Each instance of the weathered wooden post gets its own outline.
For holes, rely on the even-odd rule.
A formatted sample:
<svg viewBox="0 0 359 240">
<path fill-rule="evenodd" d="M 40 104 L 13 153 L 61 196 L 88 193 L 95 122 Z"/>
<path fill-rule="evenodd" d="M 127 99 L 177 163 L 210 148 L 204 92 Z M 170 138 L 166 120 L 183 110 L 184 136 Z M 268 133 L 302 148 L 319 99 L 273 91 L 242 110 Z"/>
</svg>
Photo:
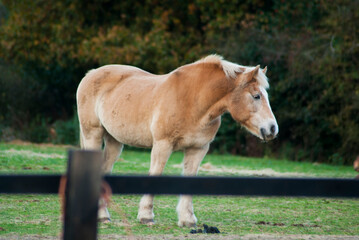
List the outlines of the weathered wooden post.
<svg viewBox="0 0 359 240">
<path fill-rule="evenodd" d="M 67 173 L 67 179 L 65 197 L 64 240 L 93 240 L 97 239 L 97 216 L 101 185 L 102 178 L 101 167 L 103 159 L 103 154 L 99 151 L 71 150 L 69 153 L 69 157 Z"/>
</svg>

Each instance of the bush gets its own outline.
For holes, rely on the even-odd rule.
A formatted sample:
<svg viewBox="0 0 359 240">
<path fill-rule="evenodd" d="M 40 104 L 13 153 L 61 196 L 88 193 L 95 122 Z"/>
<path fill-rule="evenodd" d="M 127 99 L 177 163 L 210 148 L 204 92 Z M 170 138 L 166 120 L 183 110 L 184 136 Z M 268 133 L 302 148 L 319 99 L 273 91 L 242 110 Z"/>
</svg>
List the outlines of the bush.
<svg viewBox="0 0 359 240">
<path fill-rule="evenodd" d="M 56 121 L 53 125 L 53 129 L 54 131 L 51 139 L 53 143 L 58 144 L 64 144 L 79 145 L 79 124 L 77 116 L 77 114 L 75 114 L 73 118 L 67 121 L 61 120 Z"/>
<path fill-rule="evenodd" d="M 62 119 L 54 125 L 59 135 L 56 142 L 75 143 L 75 135 L 72 131 L 77 125 L 72 120 L 76 88 L 81 79 L 89 69 L 106 64 L 117 63 L 134 65 L 155 73 L 165 73 L 181 65 L 195 60 L 210 53 L 219 53 L 229 60 L 244 65 L 268 65 L 269 69 L 271 105 L 279 123 L 280 135 L 273 143 L 264 145 L 241 130 L 239 125 L 225 116 L 218 136 L 212 146 L 213 151 L 252 155 L 275 154 L 299 161 L 306 160 L 350 164 L 358 153 L 359 137 L 359 76 L 357 68 L 359 64 L 357 40 L 359 36 L 359 1 L 341 0 L 333 2 L 313 1 L 250 0 L 242 1 L 161 1 L 148 1 L 144 4 L 124 1 L 65 1 L 27 0 L 21 1 L 1 0 L 0 8 L 0 121 L 20 130 L 27 126 L 34 128 Z M 45 139 L 40 131 L 33 131 L 31 139 Z M 42 123 L 36 116 L 47 120 Z"/>
<path fill-rule="evenodd" d="M 47 142 L 49 138 L 49 135 L 48 126 L 45 120 L 39 117 L 35 117 L 22 131 L 25 140 L 36 143 L 40 143 Z"/>
</svg>

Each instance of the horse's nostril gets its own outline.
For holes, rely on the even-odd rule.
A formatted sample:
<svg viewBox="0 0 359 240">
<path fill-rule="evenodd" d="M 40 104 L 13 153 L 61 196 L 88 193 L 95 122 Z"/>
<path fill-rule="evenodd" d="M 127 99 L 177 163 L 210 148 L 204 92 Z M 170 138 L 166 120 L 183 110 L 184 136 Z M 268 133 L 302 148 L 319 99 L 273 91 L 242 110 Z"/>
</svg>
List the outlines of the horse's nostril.
<svg viewBox="0 0 359 240">
<path fill-rule="evenodd" d="M 270 130 L 271 134 L 273 134 L 274 135 L 276 131 L 276 126 L 275 125 L 271 125 Z"/>
<path fill-rule="evenodd" d="M 260 131 L 263 138 L 265 141 L 266 136 L 265 129 L 264 128 L 260 128 Z"/>
</svg>

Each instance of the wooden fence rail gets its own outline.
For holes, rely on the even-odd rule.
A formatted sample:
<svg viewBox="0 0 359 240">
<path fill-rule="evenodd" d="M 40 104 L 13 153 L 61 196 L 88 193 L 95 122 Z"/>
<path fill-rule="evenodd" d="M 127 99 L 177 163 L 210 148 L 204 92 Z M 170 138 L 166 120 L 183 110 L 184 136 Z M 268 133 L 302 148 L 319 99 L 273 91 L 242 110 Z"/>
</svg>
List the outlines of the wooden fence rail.
<svg viewBox="0 0 359 240">
<path fill-rule="evenodd" d="M 136 176 L 110 175 L 103 178 L 110 185 L 113 194 L 168 194 L 176 195 L 181 194 L 204 195 L 229 195 L 252 196 L 277 196 L 300 197 L 312 197 L 355 198 L 359 198 L 359 180 L 355 179 L 308 178 L 298 178 L 248 177 L 193 177 L 171 176 Z M 61 175 L 0 175 L 0 193 L 17 194 L 57 194 Z"/>
</svg>

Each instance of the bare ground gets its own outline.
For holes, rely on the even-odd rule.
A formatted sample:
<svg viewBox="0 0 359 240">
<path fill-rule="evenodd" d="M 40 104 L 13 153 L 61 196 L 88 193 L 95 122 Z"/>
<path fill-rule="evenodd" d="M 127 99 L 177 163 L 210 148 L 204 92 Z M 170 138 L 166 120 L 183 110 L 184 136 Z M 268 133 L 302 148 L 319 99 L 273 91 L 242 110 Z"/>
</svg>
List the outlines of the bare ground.
<svg viewBox="0 0 359 240">
<path fill-rule="evenodd" d="M 44 143 L 35 143 L 27 141 L 24 141 L 19 139 L 15 139 L 10 141 L 5 141 L 6 143 L 11 144 L 17 145 L 28 146 L 33 145 L 31 146 L 48 147 L 57 147 L 72 148 L 76 146 L 71 145 L 62 144 Z"/>
<path fill-rule="evenodd" d="M 97 239 L 104 240 L 120 239 L 137 240 L 181 240 L 185 239 L 187 240 L 191 239 L 206 240 L 226 240 L 224 239 L 233 240 L 292 240 L 299 240 L 297 239 L 306 240 L 359 240 L 359 236 L 332 235 L 286 235 L 264 234 L 250 234 L 241 236 L 237 235 L 233 235 L 207 234 L 190 234 L 181 236 L 167 235 L 158 235 L 136 236 L 129 236 L 110 234 L 112 235 L 100 235 Z M 0 240 L 55 240 L 62 239 L 59 237 L 49 236 L 33 235 L 6 235 L 0 236 Z"/>
<path fill-rule="evenodd" d="M 23 150 L 7 149 L 9 150 L 4 150 L 0 151 L 0 154 L 4 154 L 7 156 L 17 155 L 21 155 L 29 157 L 44 158 L 44 159 L 55 158 L 65 159 L 66 157 L 66 156 L 59 154 L 54 153 L 52 154 L 38 153 L 31 151 L 27 150 Z"/>
<path fill-rule="evenodd" d="M 216 166 L 208 162 L 209 163 L 202 164 L 202 166 L 200 166 L 199 170 L 203 172 L 216 173 L 228 173 L 247 176 L 278 177 L 307 177 L 312 175 L 302 173 L 292 172 L 278 172 L 268 168 L 266 169 L 255 170 L 241 169 L 228 168 L 223 166 Z M 178 168 L 182 168 L 182 164 L 175 164 L 171 167 Z"/>
</svg>

